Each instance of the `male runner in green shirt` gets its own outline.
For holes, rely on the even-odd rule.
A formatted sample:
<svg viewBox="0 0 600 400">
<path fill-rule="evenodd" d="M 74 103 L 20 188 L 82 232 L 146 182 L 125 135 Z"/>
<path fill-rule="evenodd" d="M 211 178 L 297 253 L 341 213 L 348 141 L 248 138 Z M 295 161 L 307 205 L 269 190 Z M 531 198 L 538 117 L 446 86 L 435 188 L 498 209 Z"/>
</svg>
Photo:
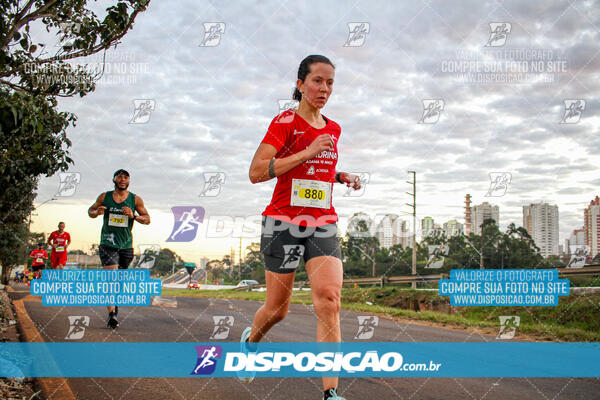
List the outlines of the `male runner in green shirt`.
<svg viewBox="0 0 600 400">
<path fill-rule="evenodd" d="M 96 201 L 88 210 L 88 215 L 93 219 L 103 214 L 103 223 L 99 248 L 99 255 L 104 269 L 127 269 L 133 258 L 132 229 L 134 221 L 144 224 L 150 224 L 150 217 L 140 197 L 128 191 L 130 180 L 129 172 L 119 168 L 113 175 L 114 191 L 110 191 L 100 194 Z M 116 318 L 118 311 L 118 306 L 108 306 L 109 316 L 107 325 L 114 329 L 119 325 Z M 139 215 L 135 215 L 136 210 Z"/>
</svg>

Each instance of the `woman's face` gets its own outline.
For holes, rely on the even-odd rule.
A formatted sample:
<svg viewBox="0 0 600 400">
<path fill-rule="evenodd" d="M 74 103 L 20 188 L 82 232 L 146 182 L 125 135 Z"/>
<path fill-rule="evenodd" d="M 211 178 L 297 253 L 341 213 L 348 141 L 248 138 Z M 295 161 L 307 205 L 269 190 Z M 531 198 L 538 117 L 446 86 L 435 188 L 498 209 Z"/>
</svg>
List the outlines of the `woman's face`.
<svg viewBox="0 0 600 400">
<path fill-rule="evenodd" d="M 327 102 L 332 92 L 335 72 L 334 68 L 330 64 L 320 63 L 314 63 L 309 66 L 310 72 L 306 77 L 304 82 L 298 78 L 297 85 L 298 89 L 302 92 L 302 100 L 306 101 L 312 106 L 318 109 L 323 108 Z"/>
</svg>

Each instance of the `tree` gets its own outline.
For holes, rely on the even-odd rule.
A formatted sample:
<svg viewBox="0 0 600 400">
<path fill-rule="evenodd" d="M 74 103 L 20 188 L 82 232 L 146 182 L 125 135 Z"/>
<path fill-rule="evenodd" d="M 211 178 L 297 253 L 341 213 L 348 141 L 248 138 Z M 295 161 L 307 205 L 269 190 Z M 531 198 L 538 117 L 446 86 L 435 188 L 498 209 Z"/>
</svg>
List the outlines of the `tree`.
<svg viewBox="0 0 600 400">
<path fill-rule="evenodd" d="M 50 176 L 60 170 L 65 171 L 72 162 L 67 153 L 71 143 L 66 134 L 68 128 L 75 125 L 76 117 L 70 113 L 57 110 L 57 97 L 84 96 L 94 90 L 94 82 L 101 76 L 86 71 L 85 67 L 72 65 L 68 61 L 100 52 L 104 52 L 118 44 L 120 40 L 133 26 L 136 16 L 147 8 L 148 0 L 118 1 L 106 9 L 106 15 L 101 19 L 86 6 L 88 1 L 30 0 L 8 0 L 0 2 L 0 155 L 0 185 L 3 189 L 0 193 L 0 263 L 2 267 L 1 281 L 6 285 L 11 268 L 23 261 L 23 254 L 28 228 L 26 222 L 32 210 L 39 175 Z M 67 41 L 61 46 L 55 48 L 35 40 L 30 29 L 33 24 L 43 25 L 48 32 L 55 32 L 60 28 L 60 36 Z M 52 47 L 56 52 L 50 54 Z"/>
<path fill-rule="evenodd" d="M 156 258 L 153 268 L 155 274 L 159 275 L 166 274 L 170 274 L 172 270 L 174 264 L 183 267 L 184 262 L 183 259 L 174 252 L 167 248 L 163 248 L 165 249 L 161 249 Z"/>
<path fill-rule="evenodd" d="M 242 274 L 240 278 L 243 279 L 250 279 L 258 281 L 264 284 L 265 280 L 265 266 L 264 257 L 260 250 L 260 242 L 253 242 L 246 248 L 247 252 L 243 263 L 241 267 Z"/>
<path fill-rule="evenodd" d="M 91 9 L 86 8 L 88 1 L 45 0 L 10 0 L 0 3 L 0 84 L 17 91 L 28 93 L 37 97 L 85 95 L 94 90 L 94 81 L 100 76 L 89 72 L 82 66 L 73 66 L 68 61 L 105 51 L 112 47 L 116 46 L 133 25 L 138 14 L 146 10 L 150 0 L 135 0 L 119 1 L 106 8 L 106 15 L 101 19 Z M 62 38 L 61 45 L 52 50 L 48 43 L 37 42 L 31 35 L 30 28 L 36 21 L 43 24 L 47 32 L 55 33 Z"/>
<path fill-rule="evenodd" d="M 90 247 L 90 255 L 94 256 L 95 255 L 99 255 L 99 245 L 97 243 L 93 243 Z"/>
</svg>

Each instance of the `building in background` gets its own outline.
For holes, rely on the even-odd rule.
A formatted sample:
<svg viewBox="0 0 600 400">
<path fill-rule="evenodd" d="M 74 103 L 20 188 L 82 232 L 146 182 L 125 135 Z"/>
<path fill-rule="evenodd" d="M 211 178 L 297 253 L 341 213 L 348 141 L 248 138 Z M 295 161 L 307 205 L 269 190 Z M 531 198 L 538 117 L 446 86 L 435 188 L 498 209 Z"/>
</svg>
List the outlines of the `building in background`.
<svg viewBox="0 0 600 400">
<path fill-rule="evenodd" d="M 406 220 L 402 220 L 400 224 L 400 237 L 399 244 L 401 244 L 403 248 L 413 248 L 413 241 L 412 234 L 409 228 L 408 222 Z"/>
<path fill-rule="evenodd" d="M 472 219 L 471 202 L 471 198 L 470 194 L 466 194 L 465 199 L 465 235 L 469 235 L 472 231 Z"/>
<path fill-rule="evenodd" d="M 565 239 L 565 252 L 568 254 L 573 254 L 575 249 L 580 248 L 586 246 L 585 231 L 583 227 L 582 228 L 573 230 L 572 234 L 570 235 L 568 239 Z"/>
<path fill-rule="evenodd" d="M 386 214 L 379 222 L 376 228 L 376 232 L 375 236 L 378 238 L 380 246 L 385 248 L 389 248 L 399 243 L 400 235 L 400 221 L 398 215 L 394 214 Z"/>
<path fill-rule="evenodd" d="M 200 261 L 200 268 L 205 270 L 208 263 L 209 259 L 206 257 L 202 257 Z"/>
<path fill-rule="evenodd" d="M 455 220 L 450 220 L 443 224 L 443 230 L 446 236 L 449 237 L 455 236 L 463 234 L 463 224 L 460 223 Z"/>
<path fill-rule="evenodd" d="M 588 246 L 590 252 L 589 255 L 594 258 L 599 253 L 600 241 L 600 200 L 597 195 L 584 210 L 584 227 L 585 245 Z"/>
<path fill-rule="evenodd" d="M 500 222 L 499 219 L 499 207 L 496 205 L 492 205 L 488 202 L 484 202 L 479 205 L 473 205 L 471 215 L 472 223 L 471 232 L 480 235 L 481 233 L 481 226 L 486 219 L 493 219 L 498 226 Z"/>
<path fill-rule="evenodd" d="M 432 217 L 426 216 L 421 221 L 421 237 L 422 239 L 433 234 L 435 227 L 434 219 Z"/>
<path fill-rule="evenodd" d="M 531 204 L 528 206 L 523 206 L 523 225 L 538 247 L 543 257 L 547 257 L 551 255 L 559 255 L 559 217 L 558 206 L 542 202 Z"/>
</svg>

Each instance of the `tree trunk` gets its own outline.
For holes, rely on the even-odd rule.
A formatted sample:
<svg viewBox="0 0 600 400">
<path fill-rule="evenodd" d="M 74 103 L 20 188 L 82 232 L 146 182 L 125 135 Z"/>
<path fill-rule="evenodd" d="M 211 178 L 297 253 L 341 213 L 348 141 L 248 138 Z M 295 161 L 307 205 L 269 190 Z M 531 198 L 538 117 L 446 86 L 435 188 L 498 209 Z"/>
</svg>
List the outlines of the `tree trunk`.
<svg viewBox="0 0 600 400">
<path fill-rule="evenodd" d="M 2 272 L 0 278 L 0 283 L 5 284 L 3 285 L 8 285 L 9 280 L 10 272 L 12 269 L 12 267 L 8 266 L 2 266 Z"/>
</svg>

